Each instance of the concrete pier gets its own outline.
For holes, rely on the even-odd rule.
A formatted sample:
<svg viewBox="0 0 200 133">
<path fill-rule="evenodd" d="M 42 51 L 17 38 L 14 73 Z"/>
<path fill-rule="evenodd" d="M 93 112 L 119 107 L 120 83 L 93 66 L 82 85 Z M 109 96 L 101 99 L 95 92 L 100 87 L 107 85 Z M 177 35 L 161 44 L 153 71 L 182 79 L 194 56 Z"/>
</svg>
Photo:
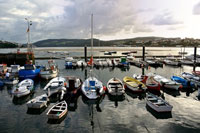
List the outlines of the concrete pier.
<svg viewBox="0 0 200 133">
<path fill-rule="evenodd" d="M 4 63 L 8 65 L 8 66 L 13 64 L 17 64 L 22 65 L 26 64 L 28 60 L 33 60 L 33 64 L 34 62 L 34 54 L 32 53 L 0 53 L 0 64 Z"/>
</svg>

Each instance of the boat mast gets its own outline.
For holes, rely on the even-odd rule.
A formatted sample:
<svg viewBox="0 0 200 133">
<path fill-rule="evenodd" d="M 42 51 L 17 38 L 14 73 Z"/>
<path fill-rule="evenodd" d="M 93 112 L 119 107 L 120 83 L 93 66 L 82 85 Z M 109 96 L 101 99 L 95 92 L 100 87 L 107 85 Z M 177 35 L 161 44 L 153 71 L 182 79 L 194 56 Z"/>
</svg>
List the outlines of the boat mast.
<svg viewBox="0 0 200 133">
<path fill-rule="evenodd" d="M 24 19 L 26 20 L 28 25 L 27 34 L 28 35 L 27 40 L 27 51 L 28 53 L 32 53 L 32 47 L 30 41 L 30 26 L 32 25 L 32 21 L 31 21 L 27 18 Z"/>
<path fill-rule="evenodd" d="M 91 14 L 91 51 L 92 65 L 92 71 L 93 69 L 93 14 Z"/>
</svg>

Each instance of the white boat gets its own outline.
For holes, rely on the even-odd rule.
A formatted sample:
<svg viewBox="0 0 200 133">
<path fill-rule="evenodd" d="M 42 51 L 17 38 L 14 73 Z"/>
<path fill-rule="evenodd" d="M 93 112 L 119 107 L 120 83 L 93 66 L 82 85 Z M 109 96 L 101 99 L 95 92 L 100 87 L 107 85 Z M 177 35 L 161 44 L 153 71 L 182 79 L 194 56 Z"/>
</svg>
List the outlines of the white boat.
<svg viewBox="0 0 200 133">
<path fill-rule="evenodd" d="M 178 90 L 181 86 L 181 84 L 171 80 L 159 75 L 155 75 L 154 78 L 155 81 L 159 82 L 161 86 L 166 88 L 171 89 Z"/>
<path fill-rule="evenodd" d="M 173 107 L 172 105 L 171 105 L 167 102 L 161 98 L 156 96 L 156 95 L 149 93 L 148 92 L 146 99 L 146 104 L 151 108 L 157 112 L 171 112 Z"/>
<path fill-rule="evenodd" d="M 121 95 L 125 93 L 125 89 L 123 84 L 121 80 L 117 78 L 111 78 L 107 83 L 107 89 L 109 94 L 114 95 Z"/>
<path fill-rule="evenodd" d="M 45 94 L 38 96 L 31 100 L 27 102 L 27 107 L 33 109 L 40 109 L 44 107 L 47 107 L 49 100 L 48 96 Z"/>
<path fill-rule="evenodd" d="M 176 66 L 180 66 L 181 65 L 178 61 L 168 60 L 170 59 L 165 59 L 164 62 L 166 65 Z"/>
<path fill-rule="evenodd" d="M 196 86 L 200 86 L 200 77 L 192 74 L 191 73 L 183 72 L 182 75 L 182 77 L 188 81 L 193 82 Z"/>
<path fill-rule="evenodd" d="M 56 94 L 60 92 L 62 93 L 61 97 L 63 97 L 63 96 L 66 91 L 66 87 L 65 89 L 66 83 L 66 82 L 65 78 L 61 77 L 57 77 L 55 78 L 54 78 L 51 80 L 49 82 L 44 88 L 43 90 L 47 90 L 48 91 L 48 95 L 49 97 L 53 95 L 54 94 Z"/>
<path fill-rule="evenodd" d="M 67 107 L 67 103 L 65 101 L 61 101 L 63 102 L 60 102 L 50 108 L 46 115 L 47 115 L 48 119 L 53 119 L 57 120 L 60 119 L 66 115 L 68 111 Z"/>
<path fill-rule="evenodd" d="M 77 66 L 80 67 L 86 67 L 87 65 L 88 64 L 84 61 L 82 60 L 78 60 L 80 61 L 77 61 Z"/>
<path fill-rule="evenodd" d="M 11 67 L 11 73 L 18 73 L 20 69 L 20 65 L 13 65 L 9 66 Z"/>
<path fill-rule="evenodd" d="M 26 96 L 26 95 L 30 94 L 32 90 L 34 85 L 34 81 L 31 79 L 26 79 L 22 81 L 18 84 L 18 86 L 14 88 L 12 92 L 14 96 L 19 98 L 20 97 Z"/>
<path fill-rule="evenodd" d="M 81 89 L 84 95 L 89 99 L 96 99 L 101 96 L 101 95 L 105 93 L 102 82 L 97 79 L 96 78 L 92 76 L 92 77 L 87 78 L 83 83 Z"/>
<path fill-rule="evenodd" d="M 119 63 L 115 60 L 117 59 L 112 59 L 111 61 L 113 65 L 114 66 L 118 66 Z"/>
<path fill-rule="evenodd" d="M 112 61 L 110 59 L 106 59 L 108 66 L 111 67 L 113 66 Z"/>
<path fill-rule="evenodd" d="M 91 66 L 91 72 L 89 78 L 86 79 L 83 83 L 81 89 L 84 95 L 89 99 L 96 99 L 102 95 L 104 93 L 105 93 L 102 82 L 98 80 L 98 79 L 94 77 L 93 72 L 93 13 L 91 16 L 91 58 L 89 62 L 89 63 Z"/>
<path fill-rule="evenodd" d="M 55 78 L 58 74 L 59 71 L 57 66 L 54 62 L 53 60 L 49 60 L 48 62 L 49 66 L 44 68 L 45 69 L 41 70 L 40 74 L 41 78 L 48 79 L 46 80 L 50 79 Z"/>
</svg>

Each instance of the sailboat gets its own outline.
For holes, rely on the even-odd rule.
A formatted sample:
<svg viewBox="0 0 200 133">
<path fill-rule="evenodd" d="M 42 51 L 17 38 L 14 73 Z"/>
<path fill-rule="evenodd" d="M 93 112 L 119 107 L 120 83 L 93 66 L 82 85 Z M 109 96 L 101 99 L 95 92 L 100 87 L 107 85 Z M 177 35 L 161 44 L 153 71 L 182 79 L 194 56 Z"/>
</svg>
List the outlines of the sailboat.
<svg viewBox="0 0 200 133">
<path fill-rule="evenodd" d="M 93 60 L 93 13 L 91 16 L 91 58 L 88 64 L 91 65 L 91 71 L 90 75 L 83 83 L 81 89 L 84 95 L 89 99 L 96 99 L 101 96 L 101 95 L 105 93 L 105 90 L 104 90 L 102 82 L 100 81 L 95 77 L 94 78 L 93 71 L 93 63 L 94 65 Z"/>
</svg>

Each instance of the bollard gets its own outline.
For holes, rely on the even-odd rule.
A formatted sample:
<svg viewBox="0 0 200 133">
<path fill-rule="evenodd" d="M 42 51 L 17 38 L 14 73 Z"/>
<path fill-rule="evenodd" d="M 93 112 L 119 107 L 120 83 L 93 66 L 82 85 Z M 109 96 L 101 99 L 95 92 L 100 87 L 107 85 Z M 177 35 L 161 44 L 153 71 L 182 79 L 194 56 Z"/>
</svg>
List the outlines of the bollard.
<svg viewBox="0 0 200 133">
<path fill-rule="evenodd" d="M 197 47 L 194 47 L 194 60 L 193 71 L 195 71 L 196 63 L 196 57 Z"/>
<path fill-rule="evenodd" d="M 85 45 L 84 49 L 85 61 L 87 64 L 87 46 Z"/>
</svg>

